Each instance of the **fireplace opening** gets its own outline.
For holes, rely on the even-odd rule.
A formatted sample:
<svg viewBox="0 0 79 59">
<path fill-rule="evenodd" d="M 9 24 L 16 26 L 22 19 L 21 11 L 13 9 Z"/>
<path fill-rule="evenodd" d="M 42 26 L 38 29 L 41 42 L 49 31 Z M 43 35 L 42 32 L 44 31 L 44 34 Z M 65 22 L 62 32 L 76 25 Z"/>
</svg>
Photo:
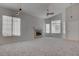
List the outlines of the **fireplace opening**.
<svg viewBox="0 0 79 59">
<path fill-rule="evenodd" d="M 36 32 L 36 36 L 39 36 L 43 34 L 40 32 Z"/>
<path fill-rule="evenodd" d="M 42 37 L 42 31 L 40 30 L 35 30 L 34 38 L 38 38 Z"/>
</svg>

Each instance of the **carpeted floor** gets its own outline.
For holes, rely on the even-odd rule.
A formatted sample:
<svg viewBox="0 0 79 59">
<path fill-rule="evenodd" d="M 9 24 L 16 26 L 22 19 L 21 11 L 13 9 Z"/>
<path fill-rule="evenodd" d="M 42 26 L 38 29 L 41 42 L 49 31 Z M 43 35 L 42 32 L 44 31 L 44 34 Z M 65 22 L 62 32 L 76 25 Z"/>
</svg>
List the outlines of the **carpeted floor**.
<svg viewBox="0 0 79 59">
<path fill-rule="evenodd" d="M 2 56 L 6 55 L 4 56 L 79 56 L 79 42 L 69 41 L 63 40 L 65 39 L 51 38 L 42 38 L 35 40 L 31 41 L 21 42 L 4 45 L 1 45 L 0 48 L 0 55 Z"/>
</svg>

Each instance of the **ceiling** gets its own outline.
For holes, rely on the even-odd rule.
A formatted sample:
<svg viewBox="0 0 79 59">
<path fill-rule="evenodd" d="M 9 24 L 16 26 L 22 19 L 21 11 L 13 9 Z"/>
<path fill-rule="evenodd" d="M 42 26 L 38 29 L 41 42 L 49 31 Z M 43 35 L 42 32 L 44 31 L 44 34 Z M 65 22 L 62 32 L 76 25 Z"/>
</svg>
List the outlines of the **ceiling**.
<svg viewBox="0 0 79 59">
<path fill-rule="evenodd" d="M 36 17 L 43 18 L 49 18 L 46 16 L 47 10 L 48 8 L 50 12 L 54 12 L 54 15 L 60 12 L 72 4 L 68 3 L 19 3 L 21 4 L 17 3 L 0 3 L 0 7 L 12 10 L 17 11 L 19 7 L 20 9 L 20 6 L 23 10 L 23 12 L 31 15 Z M 53 16 L 53 15 L 52 14 L 52 16 Z M 49 17 L 50 17 L 50 16 L 49 15 Z"/>
</svg>

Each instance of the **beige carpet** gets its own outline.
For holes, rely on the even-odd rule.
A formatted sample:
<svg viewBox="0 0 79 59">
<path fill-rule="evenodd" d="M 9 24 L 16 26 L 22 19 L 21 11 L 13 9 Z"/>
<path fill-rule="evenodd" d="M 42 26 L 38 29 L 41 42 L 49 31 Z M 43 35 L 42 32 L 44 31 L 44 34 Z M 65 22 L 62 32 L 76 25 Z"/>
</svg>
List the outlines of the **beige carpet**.
<svg viewBox="0 0 79 59">
<path fill-rule="evenodd" d="M 74 56 L 72 55 L 76 56 L 74 55 L 78 56 L 77 55 L 79 56 L 79 42 L 67 41 L 63 39 L 53 38 L 43 38 L 39 39 L 31 41 L 21 42 L 4 45 L 1 45 L 0 48 L 0 55 L 4 56 L 2 55 L 9 56 L 71 56 L 69 55 Z"/>
</svg>

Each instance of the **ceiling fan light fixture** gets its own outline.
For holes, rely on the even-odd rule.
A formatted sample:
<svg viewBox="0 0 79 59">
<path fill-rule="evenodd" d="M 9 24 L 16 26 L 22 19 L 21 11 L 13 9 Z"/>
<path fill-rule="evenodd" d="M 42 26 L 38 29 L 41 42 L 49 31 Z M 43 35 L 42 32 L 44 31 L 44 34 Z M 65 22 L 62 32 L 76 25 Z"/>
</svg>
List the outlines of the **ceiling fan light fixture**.
<svg viewBox="0 0 79 59">
<path fill-rule="evenodd" d="M 19 11 L 23 10 L 21 9 L 20 7 Z"/>
<path fill-rule="evenodd" d="M 51 13 L 47 13 L 47 16 L 55 14 L 53 12 Z"/>
<path fill-rule="evenodd" d="M 20 15 L 22 11 L 22 9 L 20 7 L 19 9 L 16 13 L 16 15 Z"/>
<path fill-rule="evenodd" d="M 17 2 L 17 7 L 19 7 L 17 11 L 16 12 L 16 16 L 23 15 L 22 12 L 23 14 L 22 4 L 20 3 L 18 4 Z"/>
<path fill-rule="evenodd" d="M 17 10 L 16 15 L 19 15 L 19 12 Z"/>
<path fill-rule="evenodd" d="M 46 13 L 47 16 L 52 15 L 55 13 L 53 12 L 49 12 L 49 9 L 47 9 L 47 15 Z"/>
</svg>

